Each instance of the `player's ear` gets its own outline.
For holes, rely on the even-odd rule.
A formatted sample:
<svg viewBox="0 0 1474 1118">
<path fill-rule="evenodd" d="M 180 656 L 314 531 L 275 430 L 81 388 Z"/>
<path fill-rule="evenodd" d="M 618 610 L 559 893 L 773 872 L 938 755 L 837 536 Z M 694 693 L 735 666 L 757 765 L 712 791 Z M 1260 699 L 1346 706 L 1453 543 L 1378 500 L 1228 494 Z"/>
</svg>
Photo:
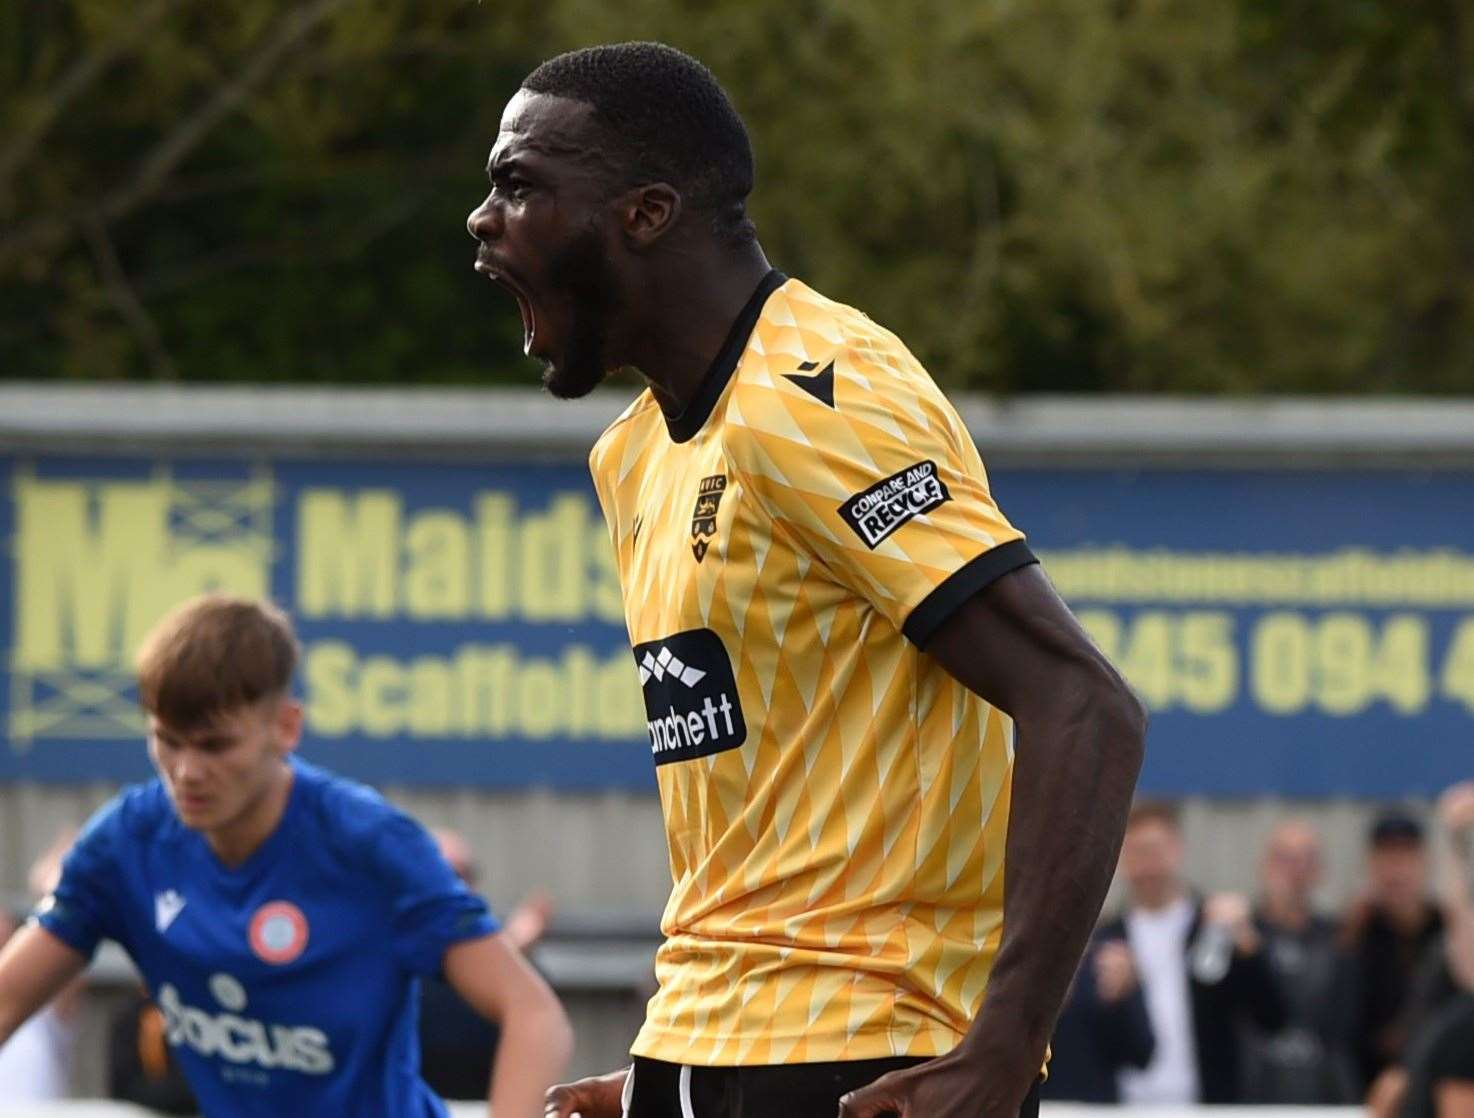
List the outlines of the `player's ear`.
<svg viewBox="0 0 1474 1118">
<path fill-rule="evenodd" d="M 616 206 L 622 232 L 636 252 L 652 246 L 678 223 L 683 204 L 680 193 L 672 186 L 663 182 L 642 185 L 629 190 L 618 199 Z"/>
<path fill-rule="evenodd" d="M 276 739 L 279 749 L 284 754 L 294 751 L 299 743 L 304 725 L 304 708 L 300 701 L 287 697 L 279 701 L 276 713 Z"/>
</svg>

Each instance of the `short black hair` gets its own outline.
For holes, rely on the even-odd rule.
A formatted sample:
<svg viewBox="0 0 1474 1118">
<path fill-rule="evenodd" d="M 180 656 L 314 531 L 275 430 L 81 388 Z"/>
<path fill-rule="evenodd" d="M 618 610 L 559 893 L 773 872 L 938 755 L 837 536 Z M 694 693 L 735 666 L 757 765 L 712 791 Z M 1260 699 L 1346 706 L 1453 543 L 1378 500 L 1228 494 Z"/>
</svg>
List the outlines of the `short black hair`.
<svg viewBox="0 0 1474 1118">
<path fill-rule="evenodd" d="M 539 65 L 521 84 L 526 91 L 582 101 L 593 107 L 595 120 L 611 140 L 612 153 L 632 184 L 665 180 L 680 191 L 687 204 L 710 217 L 716 236 L 735 246 L 753 241 L 756 233 L 744 207 L 754 183 L 754 157 L 745 125 L 714 76 L 701 62 L 672 47 L 658 42 L 630 42 L 597 46 L 561 54 Z"/>
<path fill-rule="evenodd" d="M 1377 817 L 1368 831 L 1368 846 L 1375 849 L 1391 846 L 1406 847 L 1418 847 L 1424 844 L 1424 829 L 1420 822 L 1408 812 L 1400 810 L 1389 810 Z"/>
<path fill-rule="evenodd" d="M 1168 801 L 1149 799 L 1140 799 L 1135 802 L 1130 810 L 1126 826 L 1128 830 L 1139 824 L 1153 822 L 1158 823 L 1180 833 L 1181 823 L 1180 812 L 1176 805 Z"/>
</svg>

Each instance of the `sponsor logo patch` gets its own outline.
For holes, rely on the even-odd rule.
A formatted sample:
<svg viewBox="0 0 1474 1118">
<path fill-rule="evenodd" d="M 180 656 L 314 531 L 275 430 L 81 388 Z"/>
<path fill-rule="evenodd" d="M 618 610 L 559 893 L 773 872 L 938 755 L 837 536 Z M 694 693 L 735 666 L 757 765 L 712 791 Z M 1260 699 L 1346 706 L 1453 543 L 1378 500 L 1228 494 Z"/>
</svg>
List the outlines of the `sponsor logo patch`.
<svg viewBox="0 0 1474 1118">
<path fill-rule="evenodd" d="M 248 997 L 243 985 L 231 975 L 222 972 L 213 974 L 208 981 L 208 987 L 212 996 L 223 1009 L 233 1013 L 239 1013 L 247 1007 Z"/>
<path fill-rule="evenodd" d="M 698 563 L 702 561 L 717 530 L 716 518 L 719 505 L 727 484 L 726 475 L 712 475 L 701 479 L 692 519 L 692 551 Z"/>
<path fill-rule="evenodd" d="M 278 965 L 290 963 L 301 955 L 307 944 L 309 933 L 308 922 L 299 908 L 290 902 L 278 900 L 263 904 L 254 914 L 249 924 L 249 941 L 253 952 L 265 962 Z"/>
<path fill-rule="evenodd" d="M 839 514 L 869 549 L 873 549 L 910 520 L 940 506 L 952 497 L 939 476 L 934 461 L 926 460 L 901 470 L 849 498 L 838 509 Z"/>
<path fill-rule="evenodd" d="M 218 1068 L 225 1080 L 267 1087 L 271 1081 L 266 1072 L 283 1069 L 309 1075 L 329 1075 L 337 1065 L 326 1033 L 314 1026 L 282 1024 L 244 1016 L 250 1000 L 245 986 L 232 975 L 217 972 L 208 978 L 207 989 L 219 1008 L 211 1010 L 187 1004 L 177 987 L 167 982 L 160 987 L 156 1002 L 164 1018 L 165 1036 L 170 1046 L 187 1047 L 204 1057 L 224 1062 Z"/>
<path fill-rule="evenodd" d="M 720 638 L 712 630 L 699 628 L 635 646 L 633 650 L 643 692 L 653 759 L 656 765 L 688 760 L 737 748 L 746 740 L 747 732 L 729 656 Z"/>
</svg>

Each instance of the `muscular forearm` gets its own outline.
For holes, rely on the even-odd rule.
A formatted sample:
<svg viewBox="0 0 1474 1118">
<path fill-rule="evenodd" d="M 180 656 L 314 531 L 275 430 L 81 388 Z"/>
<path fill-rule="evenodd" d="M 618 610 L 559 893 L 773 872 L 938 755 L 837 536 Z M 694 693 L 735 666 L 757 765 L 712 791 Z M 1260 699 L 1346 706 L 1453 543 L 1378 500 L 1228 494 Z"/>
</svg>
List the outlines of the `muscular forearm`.
<svg viewBox="0 0 1474 1118">
<path fill-rule="evenodd" d="M 495 1118 L 534 1118 L 544 1113 L 544 1092 L 564 1074 L 572 1052 L 573 1036 L 566 1017 L 556 1000 L 548 999 L 526 1009 L 514 1009 L 501 1023 L 500 1040 L 494 1065 L 490 1096 L 491 1111 Z"/>
<path fill-rule="evenodd" d="M 1005 861 L 1005 909 L 1003 938 L 983 1006 L 965 1043 L 986 1052 L 1020 1045 L 1037 1050 L 1041 1059 L 1073 974 L 1096 921 L 1113 874 L 1143 752 L 1145 716 L 1137 700 L 1113 676 L 1084 676 L 1049 697 L 1049 705 L 1020 713 Z"/>
</svg>

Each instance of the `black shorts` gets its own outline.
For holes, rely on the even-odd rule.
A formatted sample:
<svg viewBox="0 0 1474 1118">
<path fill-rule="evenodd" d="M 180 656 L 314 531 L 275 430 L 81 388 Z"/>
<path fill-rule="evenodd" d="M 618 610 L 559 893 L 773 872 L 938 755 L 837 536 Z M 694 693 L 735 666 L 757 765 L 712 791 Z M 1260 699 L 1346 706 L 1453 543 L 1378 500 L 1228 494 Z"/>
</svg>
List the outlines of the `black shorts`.
<svg viewBox="0 0 1474 1118">
<path fill-rule="evenodd" d="M 851 1091 L 867 1085 L 887 1073 L 926 1062 L 916 1058 L 895 1058 L 860 1061 L 742 1067 L 687 1067 L 636 1056 L 626 1094 L 626 1118 L 837 1118 L 839 1098 Z M 1020 1118 L 1038 1118 L 1039 1092 L 1036 1085 L 1020 1110 Z"/>
</svg>

